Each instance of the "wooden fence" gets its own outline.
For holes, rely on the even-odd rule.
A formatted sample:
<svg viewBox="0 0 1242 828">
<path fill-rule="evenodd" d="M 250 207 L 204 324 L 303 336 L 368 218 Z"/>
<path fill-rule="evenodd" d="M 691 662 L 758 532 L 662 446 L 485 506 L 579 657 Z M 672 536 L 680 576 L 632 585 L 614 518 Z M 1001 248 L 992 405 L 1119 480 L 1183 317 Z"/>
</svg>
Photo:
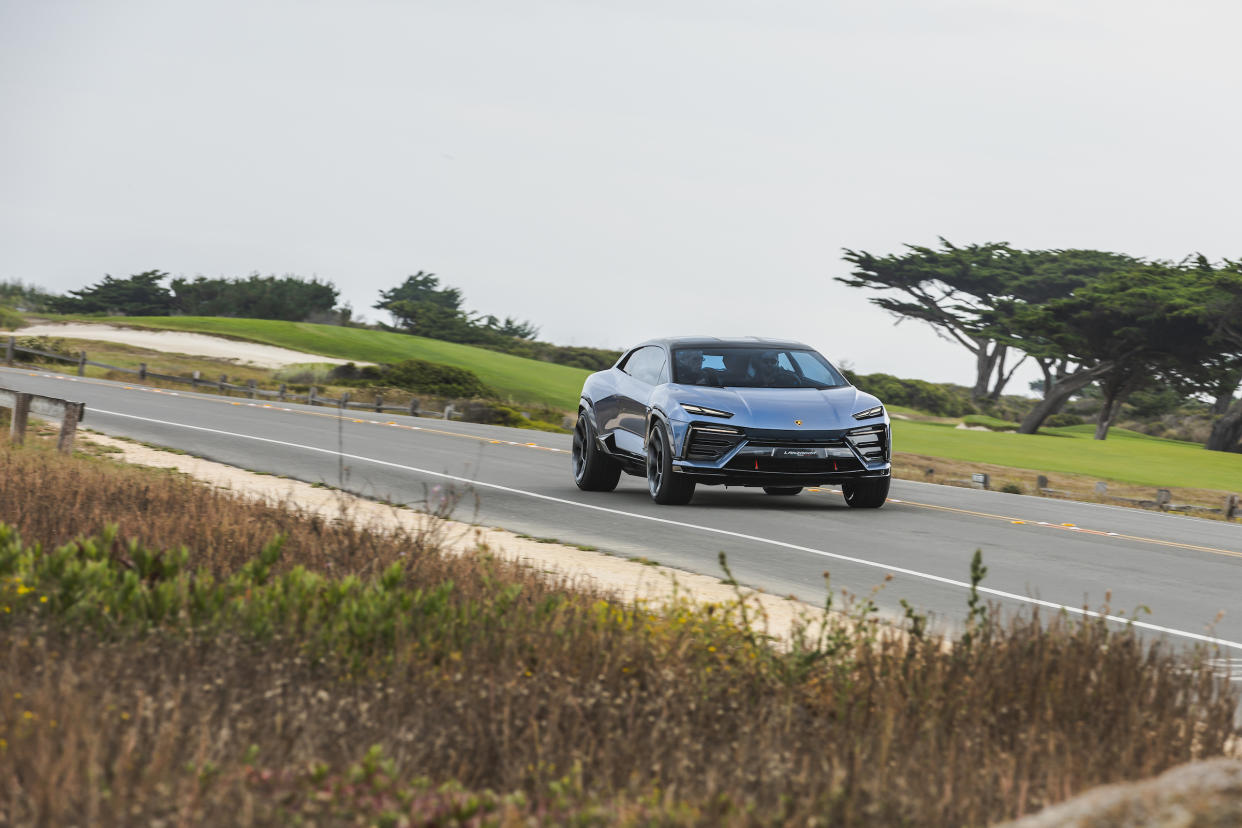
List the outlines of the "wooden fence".
<svg viewBox="0 0 1242 828">
<path fill-rule="evenodd" d="M 63 453 L 71 452 L 78 425 L 85 416 L 85 404 L 0 387 L 0 408 L 11 408 L 10 438 L 13 443 L 22 443 L 28 423 L 28 416 L 32 414 L 50 419 L 59 419 L 61 424 L 58 442 L 58 450 Z"/>
<path fill-rule="evenodd" d="M 376 395 L 374 401 L 351 400 L 348 391 L 340 398 L 320 396 L 313 385 L 305 395 L 288 391 L 287 384 L 282 383 L 276 391 L 258 388 L 252 379 L 245 385 L 231 384 L 223 374 L 218 381 L 203 378 L 197 370 L 190 377 L 164 374 L 148 371 L 145 362 L 135 369 L 121 367 L 89 360 L 84 350 L 73 356 L 18 346 L 15 337 L 8 336 L 4 351 L 4 365 L 13 366 L 18 354 L 26 354 L 76 364 L 78 376 L 85 376 L 85 368 L 89 366 L 135 375 L 138 381 L 154 380 L 186 384 L 197 390 L 217 390 L 224 393 L 238 393 L 252 399 L 261 398 L 370 411 L 381 413 L 387 411 L 404 413 L 413 416 L 429 416 L 449 419 L 460 415 L 451 404 L 442 411 L 422 410 L 417 396 L 405 405 L 385 405 L 382 395 Z"/>
</svg>

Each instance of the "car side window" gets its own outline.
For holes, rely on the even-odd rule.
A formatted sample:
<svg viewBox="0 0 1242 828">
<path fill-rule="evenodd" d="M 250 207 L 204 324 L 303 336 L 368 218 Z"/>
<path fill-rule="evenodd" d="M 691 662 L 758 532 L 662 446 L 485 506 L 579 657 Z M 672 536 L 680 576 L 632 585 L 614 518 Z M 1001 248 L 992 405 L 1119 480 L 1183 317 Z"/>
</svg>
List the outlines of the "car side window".
<svg viewBox="0 0 1242 828">
<path fill-rule="evenodd" d="M 637 380 L 647 384 L 653 385 L 665 380 L 660 379 L 662 373 L 667 373 L 667 369 L 663 349 L 653 346 L 648 346 L 636 351 L 629 359 L 623 369 Z"/>
</svg>

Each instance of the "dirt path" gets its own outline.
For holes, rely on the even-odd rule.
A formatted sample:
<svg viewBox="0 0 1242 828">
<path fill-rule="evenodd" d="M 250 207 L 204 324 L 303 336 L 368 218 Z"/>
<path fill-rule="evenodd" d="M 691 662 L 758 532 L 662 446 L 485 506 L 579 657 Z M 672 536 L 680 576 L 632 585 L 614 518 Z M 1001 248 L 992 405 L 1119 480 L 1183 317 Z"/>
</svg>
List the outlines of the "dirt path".
<svg viewBox="0 0 1242 828">
<path fill-rule="evenodd" d="M 300 352 L 279 347 L 196 333 L 125 328 L 102 324 L 72 323 L 46 323 L 24 327 L 17 331 L 0 331 L 0 335 L 41 336 L 113 342 L 164 352 L 226 359 L 263 368 L 280 368 L 291 364 L 312 363 L 345 364 L 348 360 Z M 373 364 L 356 362 L 359 366 Z"/>
</svg>

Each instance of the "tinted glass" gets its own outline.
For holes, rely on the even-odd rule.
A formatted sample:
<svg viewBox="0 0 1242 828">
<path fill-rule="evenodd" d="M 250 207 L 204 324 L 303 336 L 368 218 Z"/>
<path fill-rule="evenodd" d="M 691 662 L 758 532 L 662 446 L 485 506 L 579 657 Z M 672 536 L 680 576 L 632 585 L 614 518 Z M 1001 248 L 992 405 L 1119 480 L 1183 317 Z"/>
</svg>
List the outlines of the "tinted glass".
<svg viewBox="0 0 1242 828">
<path fill-rule="evenodd" d="M 649 346 L 638 350 L 630 357 L 623 369 L 636 379 L 647 384 L 654 385 L 661 381 L 661 373 L 665 366 L 665 360 L 663 348 Z"/>
<path fill-rule="evenodd" d="M 673 381 L 682 384 L 727 387 L 752 387 L 785 388 L 801 387 L 826 388 L 846 385 L 844 378 L 818 353 L 808 350 L 736 347 L 732 348 L 709 348 L 675 349 Z"/>
</svg>

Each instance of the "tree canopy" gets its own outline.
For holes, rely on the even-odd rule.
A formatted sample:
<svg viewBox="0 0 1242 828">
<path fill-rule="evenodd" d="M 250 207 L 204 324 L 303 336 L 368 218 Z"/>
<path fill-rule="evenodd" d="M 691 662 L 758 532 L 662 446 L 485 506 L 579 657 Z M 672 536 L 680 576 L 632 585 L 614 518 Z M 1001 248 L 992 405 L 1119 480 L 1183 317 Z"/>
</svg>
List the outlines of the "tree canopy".
<svg viewBox="0 0 1242 828">
<path fill-rule="evenodd" d="M 839 282 L 881 292 L 869 300 L 900 318 L 927 322 L 940 335 L 963 346 L 974 355 L 976 380 L 971 397 L 981 405 L 996 400 L 1021 359 L 1033 358 L 1044 375 L 1043 398 L 1024 419 L 1021 430 L 1030 434 L 1073 395 L 1093 383 L 1098 384 L 1104 401 L 1096 436 L 1103 439 L 1121 402 L 1137 390 L 1165 383 L 1186 393 L 1210 394 L 1217 399 L 1218 413 L 1236 415 L 1220 439 L 1209 440 L 1209 447 L 1235 443 L 1242 432 L 1242 400 L 1230 408 L 1242 371 L 1242 265 L 1228 260 L 1215 267 L 1202 255 L 1177 263 L 1147 261 L 1119 253 L 1085 249 L 1019 250 L 1004 242 L 957 246 L 942 238 L 938 248 L 908 245 L 902 254 L 882 256 L 846 249 L 843 257 L 856 268 Z"/>
<path fill-rule="evenodd" d="M 69 291 L 68 295 L 51 298 L 47 303 L 48 310 L 58 313 L 101 313 L 111 315 L 147 316 L 171 314 L 175 308 L 171 291 L 160 282 L 168 277 L 168 273 L 157 270 L 150 270 L 122 279 L 107 275 L 100 282 L 75 291 Z"/>
<path fill-rule="evenodd" d="M 256 273 L 244 279 L 207 278 L 199 276 L 192 280 L 177 278 L 172 280 L 171 285 L 177 310 L 185 315 L 237 317 L 299 321 L 333 314 L 339 293 L 334 285 L 314 279 L 308 281 L 289 275 L 278 278 L 274 275 L 262 276 Z"/>
</svg>

